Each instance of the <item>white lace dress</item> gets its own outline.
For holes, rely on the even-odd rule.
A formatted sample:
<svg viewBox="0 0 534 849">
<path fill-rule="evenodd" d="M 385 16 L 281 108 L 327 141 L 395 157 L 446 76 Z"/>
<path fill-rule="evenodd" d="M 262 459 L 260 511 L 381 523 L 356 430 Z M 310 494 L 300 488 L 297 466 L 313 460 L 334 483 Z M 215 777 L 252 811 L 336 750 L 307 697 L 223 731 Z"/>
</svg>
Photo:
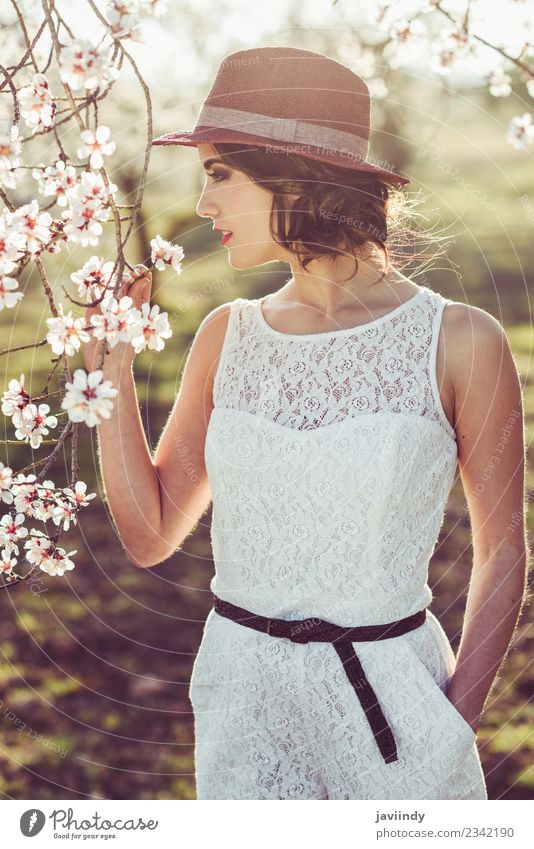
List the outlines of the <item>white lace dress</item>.
<svg viewBox="0 0 534 849">
<path fill-rule="evenodd" d="M 217 596 L 254 613 L 288 620 L 316 617 L 347 627 L 384 624 L 410 615 L 429 605 L 433 596 L 427 582 L 429 561 L 435 547 L 458 460 L 455 437 L 439 399 L 435 367 L 439 328 L 446 298 L 423 286 L 415 296 L 386 315 L 355 328 L 305 335 L 287 334 L 271 328 L 261 311 L 261 299 L 234 299 L 214 385 L 214 406 L 206 438 L 205 459 L 213 497 L 212 543 L 216 572 L 210 587 Z M 356 694 L 333 646 L 327 643 L 300 644 L 258 632 L 210 611 L 191 678 L 189 694 L 194 713 L 197 798 L 202 799 L 487 799 L 475 734 L 445 694 L 456 660 L 445 632 L 430 610 L 423 626 L 401 636 L 378 642 L 357 642 L 353 645 L 395 738 L 399 760 L 385 764 Z"/>
</svg>

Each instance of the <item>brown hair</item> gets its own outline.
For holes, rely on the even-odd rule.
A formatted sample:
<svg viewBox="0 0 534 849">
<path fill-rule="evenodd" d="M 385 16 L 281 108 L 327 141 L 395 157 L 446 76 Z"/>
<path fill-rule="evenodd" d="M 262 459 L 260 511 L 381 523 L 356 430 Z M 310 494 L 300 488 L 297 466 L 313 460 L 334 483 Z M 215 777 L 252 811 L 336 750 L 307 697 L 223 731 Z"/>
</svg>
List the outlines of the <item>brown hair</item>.
<svg viewBox="0 0 534 849">
<path fill-rule="evenodd" d="M 356 263 L 354 275 L 358 267 L 356 252 L 364 243 L 374 243 L 385 254 L 386 266 L 382 277 L 389 271 L 391 252 L 386 243 L 388 239 L 388 226 L 392 220 L 399 221 L 399 210 L 404 204 L 404 195 L 394 184 L 371 173 L 357 171 L 306 158 L 295 153 L 273 152 L 253 145 L 222 143 L 212 143 L 212 147 L 228 164 L 244 173 L 273 195 L 269 226 L 272 238 L 297 256 L 304 269 L 314 258 L 352 254 Z"/>
</svg>

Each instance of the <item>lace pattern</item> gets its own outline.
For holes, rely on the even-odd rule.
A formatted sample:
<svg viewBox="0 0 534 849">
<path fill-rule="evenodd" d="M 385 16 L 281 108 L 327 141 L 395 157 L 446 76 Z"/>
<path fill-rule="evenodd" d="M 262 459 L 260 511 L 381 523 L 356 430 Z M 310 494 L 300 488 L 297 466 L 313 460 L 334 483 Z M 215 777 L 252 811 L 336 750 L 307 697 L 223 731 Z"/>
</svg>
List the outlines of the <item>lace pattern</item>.
<svg viewBox="0 0 534 849">
<path fill-rule="evenodd" d="M 446 418 L 438 394 L 435 369 L 438 334 L 446 299 L 424 287 L 414 298 L 386 316 L 357 328 L 299 337 L 269 328 L 257 300 L 235 299 L 214 383 L 214 407 L 206 436 L 205 459 L 213 497 L 212 542 L 215 570 L 210 589 L 223 599 L 262 615 L 288 619 L 316 617 L 347 627 L 380 624 L 406 617 L 429 605 L 428 565 L 436 544 L 457 465 L 456 437 Z M 197 798 L 347 798 L 396 799 L 487 798 L 474 733 L 444 694 L 456 661 L 445 633 L 431 613 L 422 627 L 392 640 L 353 644 L 398 743 L 399 762 L 384 764 L 358 700 L 331 644 L 297 644 L 253 631 L 210 611 L 189 688 L 195 718 Z"/>
<path fill-rule="evenodd" d="M 453 440 L 456 436 L 443 411 L 435 379 L 435 361 L 438 325 L 446 300 L 423 286 L 418 294 L 390 316 L 386 315 L 363 326 L 331 333 L 296 336 L 271 330 L 262 316 L 259 300 L 247 301 L 239 297 L 232 304 L 231 327 L 228 331 L 219 369 L 214 385 L 214 404 L 259 414 L 279 424 L 296 429 L 312 429 L 332 424 L 363 413 L 391 412 L 418 415 L 441 425 Z"/>
</svg>

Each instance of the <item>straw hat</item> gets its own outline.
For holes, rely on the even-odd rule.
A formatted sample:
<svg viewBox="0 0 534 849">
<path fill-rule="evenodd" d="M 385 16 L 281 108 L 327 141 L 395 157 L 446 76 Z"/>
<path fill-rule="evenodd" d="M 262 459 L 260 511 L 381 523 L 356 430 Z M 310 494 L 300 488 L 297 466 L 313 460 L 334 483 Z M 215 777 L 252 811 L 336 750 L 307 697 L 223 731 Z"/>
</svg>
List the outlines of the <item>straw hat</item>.
<svg viewBox="0 0 534 849">
<path fill-rule="evenodd" d="M 371 97 L 366 83 L 346 66 L 322 54 L 291 47 L 261 47 L 237 51 L 225 57 L 219 67 L 212 87 L 201 108 L 194 129 L 169 133 L 154 139 L 153 145 L 169 145 L 196 146 L 202 143 L 222 142 L 250 144 L 265 147 L 267 152 L 287 151 L 342 167 L 375 174 L 398 184 L 410 183 L 409 179 L 369 161 L 369 141 Z"/>
</svg>

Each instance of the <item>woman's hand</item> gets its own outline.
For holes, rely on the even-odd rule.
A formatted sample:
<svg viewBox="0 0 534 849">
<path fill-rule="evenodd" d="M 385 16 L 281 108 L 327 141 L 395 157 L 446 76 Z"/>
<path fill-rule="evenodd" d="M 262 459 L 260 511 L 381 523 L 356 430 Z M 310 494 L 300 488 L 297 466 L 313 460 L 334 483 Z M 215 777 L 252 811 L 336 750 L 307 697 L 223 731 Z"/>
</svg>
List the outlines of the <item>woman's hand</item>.
<svg viewBox="0 0 534 849">
<path fill-rule="evenodd" d="M 119 302 L 122 296 L 129 296 L 133 302 L 132 306 L 140 310 L 143 303 L 150 302 L 152 282 L 152 273 L 143 265 L 135 265 L 133 276 L 128 272 L 124 272 L 122 283 L 115 297 Z M 129 342 L 118 342 L 105 356 L 103 367 L 105 369 L 110 366 L 119 368 L 126 367 L 130 368 L 136 355 L 134 348 Z M 93 332 L 88 330 L 91 336 L 90 342 L 82 343 L 86 371 L 92 371 L 96 370 L 104 341 L 95 338 Z M 97 314 L 101 316 L 102 312 L 99 305 L 95 307 L 87 307 L 85 315 L 85 327 L 91 325 L 91 316 Z"/>
</svg>

